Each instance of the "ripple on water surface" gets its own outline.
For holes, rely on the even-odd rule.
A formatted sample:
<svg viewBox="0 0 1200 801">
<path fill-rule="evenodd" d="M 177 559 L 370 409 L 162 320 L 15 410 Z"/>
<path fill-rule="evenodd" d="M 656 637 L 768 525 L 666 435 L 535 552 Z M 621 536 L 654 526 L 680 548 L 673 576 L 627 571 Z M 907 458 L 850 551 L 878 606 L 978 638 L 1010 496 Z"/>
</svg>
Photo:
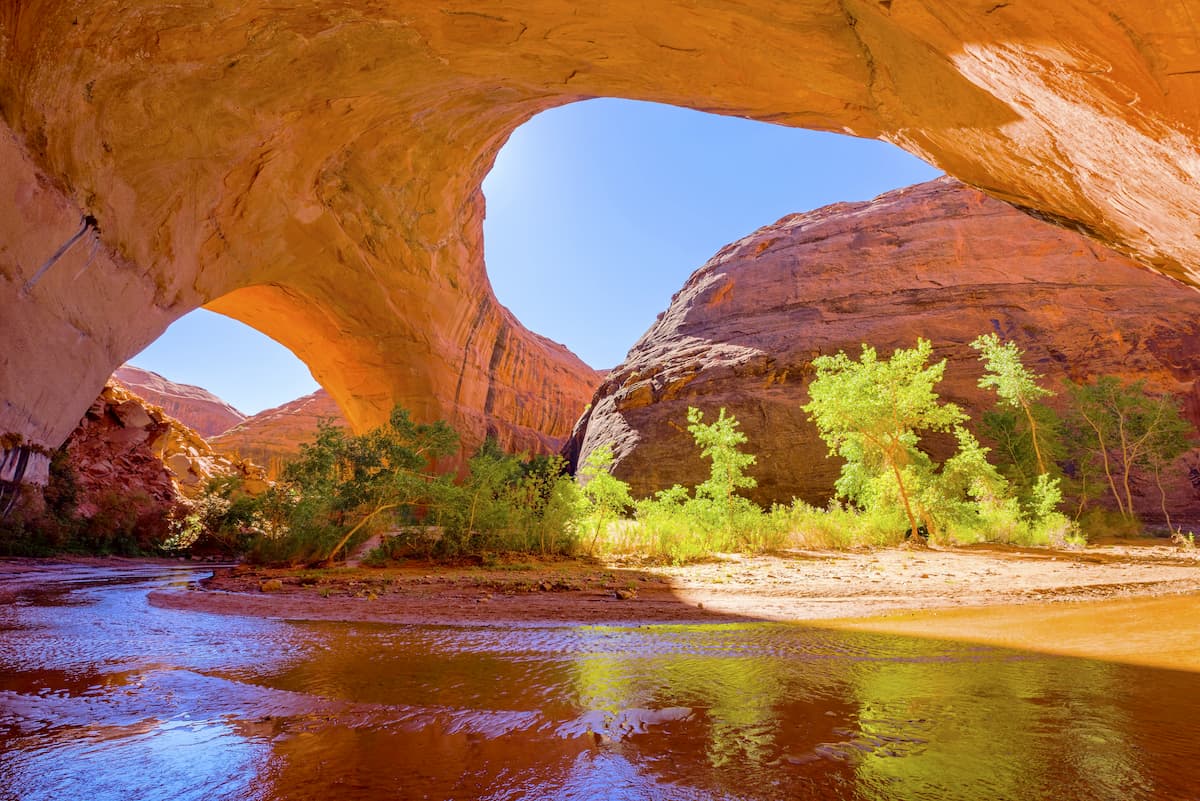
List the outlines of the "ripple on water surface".
<svg viewBox="0 0 1200 801">
<path fill-rule="evenodd" d="M 1189 673 L 1029 654 L 964 644 L 775 624 L 521 627 L 459 627 L 285 622 L 157 609 L 145 601 L 149 590 L 191 580 L 190 571 L 75 569 L 61 575 L 47 574 L 0 618 L 0 799 L 326 799 L 412 798 L 699 799 L 1118 799 L 1199 798 L 1200 774 L 1191 761 L 1200 731 L 1200 702 Z"/>
</svg>

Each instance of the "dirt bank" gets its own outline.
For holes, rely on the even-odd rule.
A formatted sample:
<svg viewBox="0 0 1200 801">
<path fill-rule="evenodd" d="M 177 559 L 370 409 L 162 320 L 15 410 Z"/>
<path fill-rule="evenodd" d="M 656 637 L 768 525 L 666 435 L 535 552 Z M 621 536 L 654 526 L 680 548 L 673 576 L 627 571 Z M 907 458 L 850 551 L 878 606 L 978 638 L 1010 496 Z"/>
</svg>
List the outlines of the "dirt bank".
<svg viewBox="0 0 1200 801">
<path fill-rule="evenodd" d="M 294 571 L 221 568 L 197 590 L 154 592 L 152 602 L 163 607 L 302 620 L 378 621 L 407 623 L 574 622 L 592 623 L 709 622 L 724 620 L 802 621 L 877 616 L 898 612 L 1200 593 L 1200 555 L 1159 544 L 1098 546 L 1077 552 L 990 547 L 838 553 L 797 551 L 765 556 L 734 556 L 686 567 L 645 567 L 629 564 L 565 561 L 454 568 L 420 565 L 395 568 Z"/>
</svg>

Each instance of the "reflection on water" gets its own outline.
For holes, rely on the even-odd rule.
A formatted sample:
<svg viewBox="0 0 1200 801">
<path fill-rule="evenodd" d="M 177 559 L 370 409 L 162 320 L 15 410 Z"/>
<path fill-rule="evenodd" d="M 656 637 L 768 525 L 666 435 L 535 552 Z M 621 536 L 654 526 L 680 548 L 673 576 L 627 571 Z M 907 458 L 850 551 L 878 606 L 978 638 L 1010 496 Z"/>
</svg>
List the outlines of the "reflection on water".
<svg viewBox="0 0 1200 801">
<path fill-rule="evenodd" d="M 164 799 L 646 799 L 1121 799 L 1200 798 L 1200 769 L 1192 763 L 1200 729 L 1200 695 L 1191 674 L 934 641 L 775 624 L 497 627 L 427 627 L 270 621 L 156 609 L 146 603 L 147 591 L 191 580 L 186 570 L 71 568 L 52 574 L 0 610 L 0 799 Z"/>
</svg>

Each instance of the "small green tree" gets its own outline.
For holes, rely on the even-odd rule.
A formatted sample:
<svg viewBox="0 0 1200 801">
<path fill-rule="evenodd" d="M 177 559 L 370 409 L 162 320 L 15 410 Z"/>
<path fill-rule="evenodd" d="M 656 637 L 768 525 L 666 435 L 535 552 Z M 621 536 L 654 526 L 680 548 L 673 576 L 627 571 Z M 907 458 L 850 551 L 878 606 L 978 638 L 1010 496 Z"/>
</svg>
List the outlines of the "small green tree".
<svg viewBox="0 0 1200 801">
<path fill-rule="evenodd" d="M 1166 493 L 1162 483 L 1162 472 L 1192 447 L 1195 429 L 1183 416 L 1179 402 L 1174 396 L 1160 395 L 1154 399 L 1155 408 L 1151 416 L 1156 422 L 1143 456 L 1142 462 L 1154 476 L 1155 484 L 1159 492 L 1161 507 L 1168 530 L 1174 531 L 1166 501 Z"/>
<path fill-rule="evenodd" d="M 386 424 L 357 436 L 328 424 L 321 424 L 315 442 L 302 446 L 299 457 L 284 469 L 283 480 L 292 487 L 298 500 L 288 525 L 295 535 L 306 536 L 313 543 L 306 557 L 331 561 L 357 533 L 383 513 L 396 508 L 430 503 L 439 485 L 448 483 L 448 479 L 437 475 L 434 470 L 437 459 L 452 455 L 458 449 L 458 434 L 443 421 L 427 424 L 415 423 L 406 409 L 395 407 Z M 322 544 L 331 532 L 345 531 L 332 547 L 325 550 Z"/>
<path fill-rule="evenodd" d="M 709 477 L 691 491 L 677 484 L 637 503 L 637 519 L 640 530 L 654 538 L 658 551 L 678 563 L 737 548 L 746 548 L 755 551 L 777 546 L 782 540 L 783 534 L 754 502 L 738 494 L 739 490 L 756 486 L 756 481 L 744 471 L 757 460 L 755 456 L 741 452 L 738 447 L 748 442 L 745 434 L 738 430 L 738 420 L 722 407 L 716 420 L 706 424 L 701 410 L 690 407 L 687 411 L 688 429 L 702 457 L 710 460 Z"/>
<path fill-rule="evenodd" d="M 469 461 L 467 475 L 460 485 L 456 502 L 450 504 L 444 515 L 439 515 L 439 520 L 458 533 L 467 542 L 478 529 L 495 530 L 505 528 L 510 522 L 514 511 L 508 497 L 523 474 L 521 458 L 504 452 L 494 438 L 488 437 Z"/>
<path fill-rule="evenodd" d="M 582 492 L 588 508 L 588 514 L 593 520 L 594 530 L 590 550 L 594 552 L 600 533 L 607 527 L 608 523 L 616 519 L 628 508 L 633 505 L 628 484 L 614 477 L 611 472 L 614 456 L 611 445 L 606 443 L 593 448 L 578 471 Z"/>
<path fill-rule="evenodd" d="M 732 531 L 740 500 L 736 490 L 758 486 L 755 478 L 745 475 L 745 470 L 756 461 L 756 456 L 739 452 L 738 446 L 748 442 L 745 434 L 737 430 L 739 423 L 733 415 L 727 415 L 724 407 L 720 408 L 718 418 L 710 424 L 703 423 L 703 413 L 695 407 L 689 407 L 687 411 L 688 429 L 700 451 L 700 456 L 711 460 L 710 477 L 695 488 L 696 498 L 707 499 L 717 507 L 725 519 L 727 531 Z"/>
<path fill-rule="evenodd" d="M 887 472 L 893 481 L 915 540 L 919 532 L 918 516 L 913 504 L 911 483 L 920 479 L 909 468 L 929 461 L 918 449 L 920 431 L 947 431 L 968 418 L 956 404 L 941 402 L 935 388 L 942 378 L 946 362 L 927 365 L 933 349 L 928 340 L 918 339 L 915 349 L 897 349 L 886 362 L 879 359 L 874 348 L 863 344 L 861 357 L 856 362 L 843 352 L 818 357 L 812 362 L 817 374 L 809 387 L 810 402 L 803 406 L 831 451 L 846 459 L 838 492 L 853 499 L 846 491 L 878 484 L 878 473 Z"/>
<path fill-rule="evenodd" d="M 1102 376 L 1090 385 L 1068 384 L 1076 435 L 1073 439 L 1076 458 L 1085 466 L 1098 464 L 1120 513 L 1126 520 L 1135 520 L 1132 485 L 1135 472 L 1143 470 L 1154 476 L 1167 522 L 1171 526 L 1161 479 L 1162 470 L 1189 448 L 1194 429 L 1183 417 L 1178 401 L 1173 396 L 1152 394 L 1146 391 L 1144 379 L 1125 384 L 1115 376 Z"/>
<path fill-rule="evenodd" d="M 519 486 L 520 499 L 518 504 L 533 518 L 532 532 L 541 553 L 572 553 L 577 543 L 577 525 L 580 513 L 580 491 L 578 485 L 568 471 L 566 460 L 559 454 L 547 456 L 536 456 L 523 466 L 524 475 Z"/>
<path fill-rule="evenodd" d="M 1040 400 L 1055 394 L 1038 383 L 1041 376 L 1027 369 L 1022 362 L 1023 351 L 1013 342 L 1004 342 L 994 333 L 978 336 L 970 345 L 980 352 L 980 360 L 984 363 L 986 372 L 978 381 L 978 387 L 985 389 L 994 389 L 999 399 L 999 404 L 1019 411 L 1028 427 L 1028 439 L 1035 458 L 1038 475 L 1050 473 L 1050 455 L 1055 450 L 1056 436 L 1052 426 L 1046 424 L 1048 410 Z"/>
<path fill-rule="evenodd" d="M 1058 509 L 1046 505 L 1053 498 L 1056 506 L 1062 500 L 1061 481 L 1055 459 L 1062 455 L 1058 415 L 1040 400 L 1055 394 L 1037 383 L 1042 377 L 1023 366 L 1023 351 L 1013 342 L 1003 342 L 995 333 L 978 336 L 970 345 L 979 352 L 986 372 L 978 381 L 979 388 L 994 390 L 998 396 L 997 409 L 983 414 L 985 428 L 1008 458 L 1012 477 L 1021 492 L 1026 519 L 1034 526 L 1045 524 Z"/>
</svg>

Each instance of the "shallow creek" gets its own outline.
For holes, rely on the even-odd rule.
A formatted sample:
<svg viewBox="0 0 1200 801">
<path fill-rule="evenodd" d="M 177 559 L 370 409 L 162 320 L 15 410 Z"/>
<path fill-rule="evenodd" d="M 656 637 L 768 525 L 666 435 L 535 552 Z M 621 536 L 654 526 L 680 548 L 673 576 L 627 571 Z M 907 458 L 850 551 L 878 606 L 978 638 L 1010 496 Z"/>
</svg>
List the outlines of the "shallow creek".
<svg viewBox="0 0 1200 801">
<path fill-rule="evenodd" d="M 185 568 L 64 566 L 31 575 L 0 575 L 0 588 L 16 592 L 0 609 L 0 801 L 170 801 L 236 799 L 991 799 L 1200 799 L 1200 689 L 1196 673 L 1010 650 L 953 641 L 782 624 L 437 626 L 290 622 L 159 609 L 146 602 L 152 589 L 188 585 L 206 574 Z M 1193 618 L 1196 599 L 1182 598 L 1177 613 Z"/>
</svg>

